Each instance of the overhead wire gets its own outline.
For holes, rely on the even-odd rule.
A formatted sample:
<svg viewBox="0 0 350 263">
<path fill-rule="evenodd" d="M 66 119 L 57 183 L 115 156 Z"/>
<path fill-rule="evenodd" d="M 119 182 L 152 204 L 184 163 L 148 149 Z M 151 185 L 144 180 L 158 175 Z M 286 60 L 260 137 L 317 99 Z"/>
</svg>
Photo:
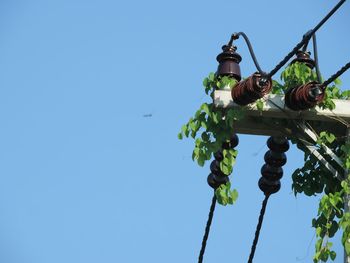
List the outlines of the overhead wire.
<svg viewBox="0 0 350 263">
<path fill-rule="evenodd" d="M 328 85 L 334 81 L 347 70 L 350 68 L 350 62 L 349 62 L 345 65 L 338 71 L 334 74 L 328 79 L 321 84 L 322 89 L 323 88 L 326 88 Z"/>
<path fill-rule="evenodd" d="M 208 216 L 208 219 L 206 224 L 204 236 L 203 236 L 201 248 L 198 259 L 198 263 L 202 263 L 203 262 L 203 258 L 205 251 L 207 242 L 209 235 L 211 225 L 214 214 L 216 203 L 216 198 L 215 191 L 214 193 L 211 204 L 210 209 Z"/>
<path fill-rule="evenodd" d="M 247 35 L 243 32 L 238 32 L 233 34 L 232 35 L 229 44 L 233 45 L 232 44 L 233 40 L 237 40 L 241 35 L 245 41 L 247 45 L 248 49 L 253 61 L 256 68 L 261 75 L 265 75 L 266 74 L 261 68 L 258 62 L 254 52 L 253 48 L 249 39 Z"/>
<path fill-rule="evenodd" d="M 287 54 L 284 59 L 283 59 L 276 65 L 274 69 L 270 71 L 266 76 L 271 78 L 271 77 L 281 69 L 289 60 L 292 56 L 296 54 L 297 51 L 305 45 L 316 32 L 339 8 L 342 4 L 344 4 L 346 0 L 342 0 L 338 2 L 338 3 L 318 24 L 311 30 L 304 34 L 302 39 L 292 50 L 292 51 Z"/>
<path fill-rule="evenodd" d="M 257 227 L 255 233 L 255 235 L 251 249 L 250 255 L 249 256 L 248 263 L 252 263 L 255 253 L 257 245 L 259 238 L 262 225 L 265 213 L 268 200 L 270 195 L 268 194 L 266 194 L 262 204 L 262 206 L 259 217 Z"/>
</svg>

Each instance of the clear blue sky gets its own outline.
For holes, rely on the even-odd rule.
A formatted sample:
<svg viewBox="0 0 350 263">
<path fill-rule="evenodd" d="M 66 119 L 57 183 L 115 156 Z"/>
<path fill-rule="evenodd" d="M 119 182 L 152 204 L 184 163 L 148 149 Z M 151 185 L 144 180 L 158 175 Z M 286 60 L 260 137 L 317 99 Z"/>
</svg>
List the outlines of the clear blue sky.
<svg viewBox="0 0 350 263">
<path fill-rule="evenodd" d="M 199 168 L 191 159 L 192 140 L 177 140 L 178 130 L 206 99 L 201 85 L 203 77 L 217 68 L 216 56 L 232 32 L 245 31 L 251 39 L 262 67 L 267 70 L 272 68 L 328 11 L 337 1 L 241 1 L 115 1 L 109 0 L 11 1 L 1 0 L 0 5 L 0 263 L 129 263 L 144 262 L 161 263 L 196 262 L 212 194 L 206 180 L 209 167 Z M 231 181 L 241 194 L 235 206 L 217 208 L 204 262 L 246 262 L 252 241 L 263 196 L 257 186 L 264 154 L 266 137 L 252 136 L 240 136 L 239 155 Z M 311 220 L 317 213 L 318 198 L 293 197 L 290 176 L 293 170 L 302 165 L 302 153 L 293 148 L 289 152 L 281 191 L 272 197 L 269 203 L 254 262 L 310 262 L 314 250 Z M 348 32 L 350 4 L 346 2 L 343 7 L 318 33 L 320 67 L 325 78 L 329 76 L 350 60 L 350 38 Z M 240 67 L 245 77 L 255 70 L 243 40 L 237 40 L 238 52 L 244 57 Z M 343 85 L 350 89 L 350 72 L 343 76 Z M 341 246 L 339 240 L 335 244 L 339 263 L 342 258 Z M 152 114 L 151 118 L 144 118 L 143 114 Z"/>
</svg>

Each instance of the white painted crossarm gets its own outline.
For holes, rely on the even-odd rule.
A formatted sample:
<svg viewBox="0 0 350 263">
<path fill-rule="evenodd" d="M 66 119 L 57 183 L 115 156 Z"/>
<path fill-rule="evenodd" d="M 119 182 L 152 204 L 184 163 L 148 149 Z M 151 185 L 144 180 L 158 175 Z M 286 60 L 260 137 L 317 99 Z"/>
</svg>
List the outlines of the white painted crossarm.
<svg viewBox="0 0 350 263">
<path fill-rule="evenodd" d="M 284 99 L 284 95 L 277 95 L 271 94 L 263 98 L 263 107 L 262 112 L 258 110 L 255 103 L 250 104 L 244 107 L 244 109 L 248 115 L 255 116 L 261 116 L 279 118 L 286 118 L 286 113 L 290 119 L 291 118 L 309 120 L 336 121 L 335 118 L 350 124 L 350 100 L 333 100 L 336 106 L 334 110 L 322 109 L 318 107 L 314 109 L 307 110 L 303 111 L 295 111 L 291 110 L 285 106 Z M 214 103 L 216 107 L 230 108 L 241 107 L 241 106 L 234 103 L 231 96 L 231 92 L 226 90 L 216 90 L 214 93 Z"/>
</svg>

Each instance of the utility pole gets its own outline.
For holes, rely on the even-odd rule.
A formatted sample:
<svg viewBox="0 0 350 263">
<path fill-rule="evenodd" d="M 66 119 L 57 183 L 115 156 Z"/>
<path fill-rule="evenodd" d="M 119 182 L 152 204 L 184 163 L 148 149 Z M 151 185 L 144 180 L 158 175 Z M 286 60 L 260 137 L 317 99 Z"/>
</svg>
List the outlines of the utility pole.
<svg viewBox="0 0 350 263">
<path fill-rule="evenodd" d="M 320 131 L 328 131 L 332 133 L 337 137 L 341 137 L 345 135 L 345 141 L 350 143 L 350 100 L 333 100 L 336 106 L 334 110 L 322 109 L 318 107 L 303 111 L 295 111 L 291 110 L 285 105 L 284 96 L 280 95 L 268 95 L 263 98 L 263 108 L 259 110 L 254 102 L 244 107 L 245 117 L 241 120 L 237 121 L 233 129 L 235 133 L 255 135 L 276 136 L 295 136 L 303 138 L 299 142 L 303 144 L 303 147 L 307 150 L 335 177 L 342 181 L 348 177 L 350 171 L 346 170 L 343 166 L 342 161 L 326 145 L 322 145 L 324 153 L 336 162 L 337 166 L 330 164 L 327 160 L 314 146 Z M 217 108 L 233 108 L 242 109 L 242 106 L 236 104 L 232 99 L 230 91 L 224 90 L 216 90 L 214 93 L 214 103 Z M 350 195 L 344 196 L 344 208 L 345 212 L 350 212 Z M 308 121 L 318 121 L 322 124 L 312 130 L 304 124 Z M 289 127 L 285 127 L 284 119 L 293 120 L 294 124 Z M 344 263 L 350 263 L 350 258 L 344 250 Z M 276 122 L 271 126 L 271 118 Z"/>
<path fill-rule="evenodd" d="M 345 212 L 349 212 L 350 210 L 350 203 L 349 205 L 350 200 L 350 196 L 348 195 L 347 194 L 344 198 L 344 208 Z M 344 248 L 344 263 L 350 263 L 350 256 L 347 256 L 346 250 Z M 346 142 L 349 142 L 350 140 L 350 127 L 348 127 L 346 133 Z M 345 170 L 344 178 L 347 178 L 349 174 L 349 171 L 347 170 Z"/>
</svg>

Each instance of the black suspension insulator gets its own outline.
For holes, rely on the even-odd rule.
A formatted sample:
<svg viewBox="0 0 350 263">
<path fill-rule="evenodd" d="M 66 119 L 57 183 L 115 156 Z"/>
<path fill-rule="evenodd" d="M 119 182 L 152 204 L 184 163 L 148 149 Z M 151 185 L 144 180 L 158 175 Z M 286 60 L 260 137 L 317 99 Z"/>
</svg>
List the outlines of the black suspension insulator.
<svg viewBox="0 0 350 263">
<path fill-rule="evenodd" d="M 298 50 L 296 54 L 296 58 L 293 60 L 292 60 L 291 64 L 293 64 L 297 62 L 302 63 L 303 63 L 311 69 L 313 69 L 315 66 L 315 62 L 310 56 L 310 52 L 305 51 L 301 50 Z"/>
<path fill-rule="evenodd" d="M 223 177 L 228 176 L 224 174 L 220 169 L 220 161 L 216 160 L 213 160 L 210 165 L 210 169 L 212 173 L 220 177 Z"/>
<path fill-rule="evenodd" d="M 270 150 L 274 152 L 282 153 L 288 151 L 289 147 L 289 143 L 287 139 L 283 137 L 269 137 L 269 138 L 267 141 L 267 145 Z"/>
<path fill-rule="evenodd" d="M 230 140 L 230 148 L 235 148 L 239 143 L 239 138 L 235 132 L 231 137 Z"/>
<path fill-rule="evenodd" d="M 267 164 L 271 166 L 278 167 L 280 167 L 286 164 L 287 161 L 286 154 L 284 153 L 275 152 L 270 150 L 269 152 L 268 150 L 264 156 L 264 159 Z"/>
<path fill-rule="evenodd" d="M 281 167 L 277 167 L 271 166 L 267 164 L 264 164 L 261 169 L 261 173 L 264 178 L 268 180 L 273 181 L 279 180 L 282 178 L 283 174 L 283 170 Z"/>
<path fill-rule="evenodd" d="M 271 78 L 267 78 L 259 73 L 255 73 L 244 80 L 240 82 L 232 89 L 231 94 L 234 101 L 237 104 L 244 106 L 257 100 L 261 98 L 272 90 L 272 82 Z"/>
<path fill-rule="evenodd" d="M 258 185 L 261 191 L 265 193 L 264 194 L 269 196 L 270 195 L 275 193 L 279 191 L 281 187 L 281 184 L 279 180 L 277 181 L 272 181 L 265 179 L 267 178 L 261 177 L 259 180 Z"/>
<path fill-rule="evenodd" d="M 289 143 L 287 139 L 283 137 L 270 137 L 267 141 L 267 145 L 270 150 L 265 154 L 264 158 L 266 163 L 262 166 L 261 171 L 262 176 L 259 180 L 258 184 L 260 189 L 264 192 L 265 195 L 270 195 L 279 191 L 281 184 L 279 180 L 283 177 L 283 171 L 282 166 L 287 162 L 285 153 L 289 148 Z"/>
<path fill-rule="evenodd" d="M 223 143 L 222 145 L 222 149 L 226 149 L 226 150 L 234 148 L 238 145 L 239 141 L 239 139 L 237 135 L 237 134 L 234 133 L 230 138 L 229 141 Z"/>
<path fill-rule="evenodd" d="M 320 86 L 319 82 L 313 81 L 300 86 L 288 89 L 285 94 L 285 102 L 286 106 L 292 110 L 297 111 L 310 109 L 314 107 L 318 104 L 324 100 L 325 93 Z"/>
<path fill-rule="evenodd" d="M 238 145 L 239 141 L 238 135 L 234 133 L 230 138 L 230 140 L 222 144 L 222 149 L 214 153 L 214 157 L 215 159 L 211 162 L 210 167 L 211 172 L 208 176 L 207 181 L 210 186 L 215 189 L 219 187 L 221 184 L 225 184 L 230 181 L 229 180 L 228 175 L 227 175 L 221 171 L 220 166 L 220 162 L 224 159 L 223 150 L 224 149 L 228 150 L 228 149 L 236 147 Z"/>
<path fill-rule="evenodd" d="M 209 185 L 210 186 L 214 189 L 217 189 L 221 184 L 225 184 L 230 181 L 229 180 L 228 176 L 223 176 L 225 177 L 214 175 L 216 174 L 210 173 L 207 178 L 207 181 Z"/>
<path fill-rule="evenodd" d="M 219 162 L 223 160 L 224 159 L 223 152 L 221 150 L 217 151 L 215 154 L 214 152 L 214 156 L 215 160 L 219 161 Z"/>
<path fill-rule="evenodd" d="M 230 40 L 229 44 L 223 46 L 222 48 L 223 52 L 218 55 L 216 59 L 219 63 L 216 75 L 220 77 L 225 76 L 231 77 L 239 81 L 241 80 L 241 75 L 239 63 L 240 63 L 242 59 L 240 55 L 234 51 L 238 50 L 237 49 L 236 46 L 232 45 L 231 41 Z"/>
</svg>

